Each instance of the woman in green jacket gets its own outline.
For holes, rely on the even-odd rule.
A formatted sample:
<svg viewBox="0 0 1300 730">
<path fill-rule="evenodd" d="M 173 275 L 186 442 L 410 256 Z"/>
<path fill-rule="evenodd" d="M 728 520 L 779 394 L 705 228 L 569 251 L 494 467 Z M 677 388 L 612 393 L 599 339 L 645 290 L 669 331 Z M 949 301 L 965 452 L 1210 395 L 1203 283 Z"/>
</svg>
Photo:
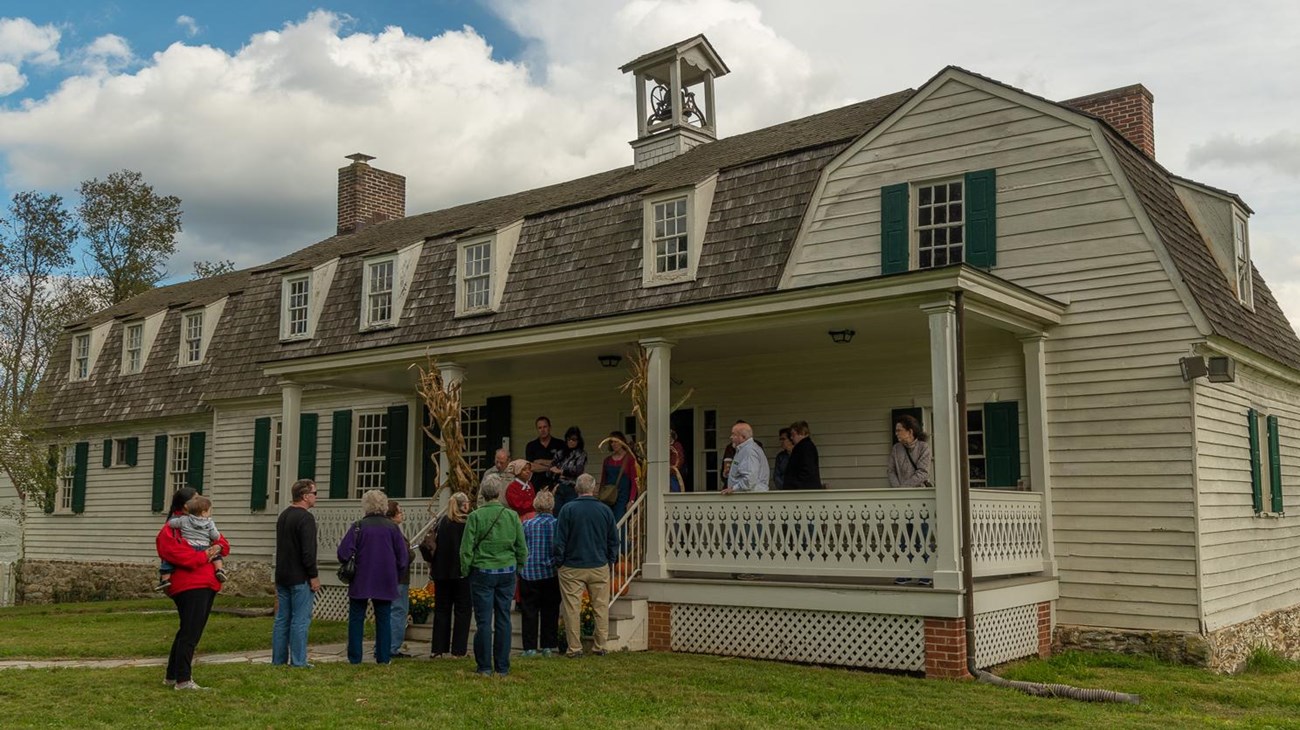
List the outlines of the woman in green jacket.
<svg viewBox="0 0 1300 730">
<path fill-rule="evenodd" d="M 476 628 L 474 650 L 477 674 L 490 677 L 494 671 L 501 676 L 508 675 L 512 632 L 510 605 L 513 598 L 517 573 L 525 563 L 527 550 L 521 523 L 516 512 L 498 501 L 501 491 L 500 479 L 488 479 L 480 488 L 480 507 L 468 516 L 460 547 L 461 574 L 469 578 Z"/>
</svg>

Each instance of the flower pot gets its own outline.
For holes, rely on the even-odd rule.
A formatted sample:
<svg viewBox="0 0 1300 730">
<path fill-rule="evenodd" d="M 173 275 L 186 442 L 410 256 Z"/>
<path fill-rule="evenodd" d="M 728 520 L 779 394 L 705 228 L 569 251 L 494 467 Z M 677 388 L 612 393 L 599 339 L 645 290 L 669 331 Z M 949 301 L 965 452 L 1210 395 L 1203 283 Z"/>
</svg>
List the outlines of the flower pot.
<svg viewBox="0 0 1300 730">
<path fill-rule="evenodd" d="M 407 626 L 405 634 L 405 640 L 412 642 L 426 644 L 430 644 L 432 637 L 432 627 L 431 623 L 412 623 Z"/>
</svg>

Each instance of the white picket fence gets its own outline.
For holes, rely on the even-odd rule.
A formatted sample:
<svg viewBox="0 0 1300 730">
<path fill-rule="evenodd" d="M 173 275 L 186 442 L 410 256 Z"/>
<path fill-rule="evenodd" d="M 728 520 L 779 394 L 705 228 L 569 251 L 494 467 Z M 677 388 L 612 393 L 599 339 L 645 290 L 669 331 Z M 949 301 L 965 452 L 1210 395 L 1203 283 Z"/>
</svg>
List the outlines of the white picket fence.
<svg viewBox="0 0 1300 730">
<path fill-rule="evenodd" d="M 15 605 L 16 597 L 16 563 L 12 562 L 0 562 L 0 607 Z"/>
</svg>

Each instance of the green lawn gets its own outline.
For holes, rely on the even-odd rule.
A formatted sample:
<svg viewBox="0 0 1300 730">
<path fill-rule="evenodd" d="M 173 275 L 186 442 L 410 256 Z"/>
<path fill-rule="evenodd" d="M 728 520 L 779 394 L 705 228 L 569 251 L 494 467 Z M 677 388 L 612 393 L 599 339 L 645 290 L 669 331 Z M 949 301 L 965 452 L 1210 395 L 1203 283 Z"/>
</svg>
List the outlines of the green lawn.
<svg viewBox="0 0 1300 730">
<path fill-rule="evenodd" d="M 516 659 L 509 679 L 483 679 L 472 674 L 472 661 L 400 661 L 391 666 L 326 664 L 309 671 L 245 664 L 197 666 L 194 678 L 212 691 L 180 695 L 161 685 L 162 668 L 23 670 L 0 671 L 0 727 L 441 727 L 724 727 L 1039 728 L 1263 728 L 1300 727 L 1300 665 L 1275 660 L 1235 677 L 1120 656 L 1074 654 L 1002 668 L 1007 678 L 1066 683 L 1138 693 L 1144 698 L 1140 706 L 1091 704 L 1031 697 L 971 682 L 924 680 L 908 676 L 679 654 L 641 653 L 582 659 Z M 130 644 L 122 636 L 153 626 L 150 611 L 158 602 L 0 610 L 0 638 L 10 655 L 37 656 L 52 646 L 45 634 L 76 636 L 89 629 L 107 636 L 100 620 L 117 615 L 117 645 Z M 263 648 L 270 633 L 267 619 L 229 619 L 262 628 L 247 632 L 227 624 L 227 631 Z M 200 650 L 214 653 L 219 632 L 210 627 Z M 315 623 L 313 638 L 332 625 Z"/>
</svg>

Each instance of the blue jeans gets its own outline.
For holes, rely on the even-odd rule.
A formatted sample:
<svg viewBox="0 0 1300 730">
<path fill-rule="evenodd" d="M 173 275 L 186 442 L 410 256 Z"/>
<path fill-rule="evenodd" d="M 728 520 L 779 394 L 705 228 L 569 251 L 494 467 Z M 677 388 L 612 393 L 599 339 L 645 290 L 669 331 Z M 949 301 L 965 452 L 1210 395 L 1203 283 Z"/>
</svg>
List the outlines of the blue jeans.
<svg viewBox="0 0 1300 730">
<path fill-rule="evenodd" d="M 391 660 L 391 601 L 375 599 L 365 599 L 349 598 L 349 607 L 347 654 L 349 663 L 358 664 L 362 661 L 365 616 L 368 600 L 373 606 L 376 626 L 375 633 L 375 661 L 380 664 L 388 664 Z"/>
<path fill-rule="evenodd" d="M 398 599 L 392 602 L 391 613 L 391 654 L 397 654 L 403 645 L 409 609 L 409 584 L 398 584 Z"/>
<path fill-rule="evenodd" d="M 308 632 L 314 604 L 314 596 L 309 583 L 305 582 L 292 586 L 276 585 L 277 607 L 273 627 L 272 652 L 272 664 L 281 665 L 288 663 L 295 667 L 302 667 L 307 665 Z"/>
<path fill-rule="evenodd" d="M 471 600 L 474 608 L 476 631 L 473 644 L 477 672 L 490 672 L 494 669 L 499 674 L 507 674 L 509 670 L 512 629 L 510 613 L 516 578 L 515 573 L 487 574 L 475 569 L 470 576 Z"/>
</svg>

